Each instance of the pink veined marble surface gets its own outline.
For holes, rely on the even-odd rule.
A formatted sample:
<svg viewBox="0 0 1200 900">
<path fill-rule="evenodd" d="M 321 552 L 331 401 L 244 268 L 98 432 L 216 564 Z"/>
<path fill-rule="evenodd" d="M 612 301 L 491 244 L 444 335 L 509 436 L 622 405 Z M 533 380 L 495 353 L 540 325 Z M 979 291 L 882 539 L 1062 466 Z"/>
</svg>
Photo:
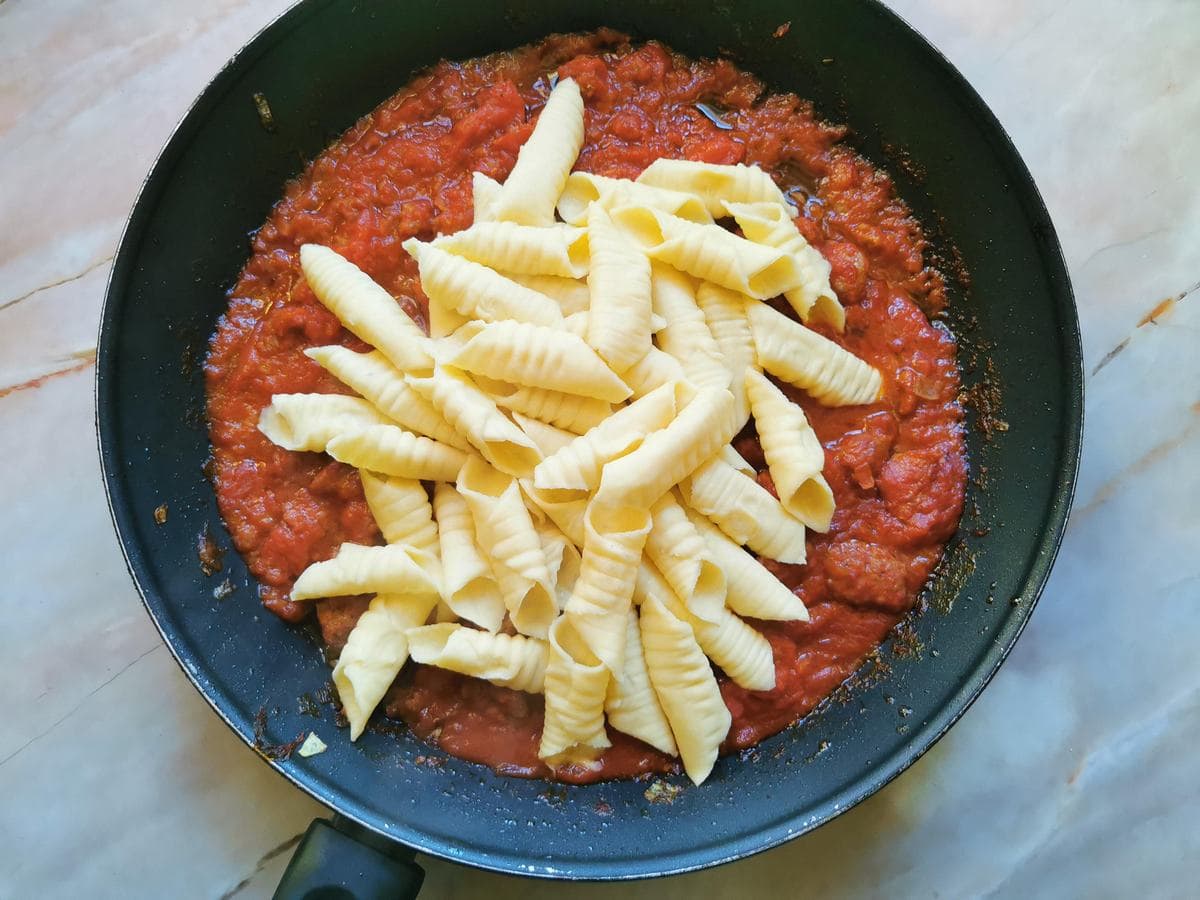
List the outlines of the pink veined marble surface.
<svg viewBox="0 0 1200 900">
<path fill-rule="evenodd" d="M 962 70 L 1007 127 L 1044 194 L 1064 247 L 1078 299 L 1086 355 L 1087 431 L 1075 513 L 1046 595 L 1008 663 L 972 710 L 933 751 L 887 789 L 818 832 L 746 861 L 704 873 L 627 886 L 567 886 L 494 876 L 426 858 L 426 897 L 722 897 L 813 896 L 1194 897 L 1200 848 L 1200 667 L 1195 665 L 1200 601 L 1200 166 L 1200 5 L 1192 0 L 888 0 Z M 8 700 L 0 747 L 0 897 L 269 897 L 300 832 L 322 808 L 268 769 L 228 731 L 184 679 L 143 612 L 113 536 L 102 491 L 93 430 L 92 388 L 96 328 L 111 256 L 140 182 L 186 106 L 235 50 L 288 5 L 280 0 L 158 3 L 0 0 L 0 460 L 0 544 L 4 566 L 0 672 Z"/>
</svg>

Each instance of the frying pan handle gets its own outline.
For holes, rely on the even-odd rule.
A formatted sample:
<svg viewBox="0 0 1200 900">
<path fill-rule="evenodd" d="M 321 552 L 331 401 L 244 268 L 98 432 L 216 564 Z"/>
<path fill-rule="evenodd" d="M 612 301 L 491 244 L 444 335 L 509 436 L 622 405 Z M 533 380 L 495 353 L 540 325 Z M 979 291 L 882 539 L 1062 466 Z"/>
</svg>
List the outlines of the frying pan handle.
<svg viewBox="0 0 1200 900">
<path fill-rule="evenodd" d="M 314 819 L 293 855 L 274 894 L 274 900 L 415 900 L 423 883 L 424 871 L 415 861 L 415 852 L 408 847 L 380 836 L 336 813 L 331 820 Z"/>
</svg>

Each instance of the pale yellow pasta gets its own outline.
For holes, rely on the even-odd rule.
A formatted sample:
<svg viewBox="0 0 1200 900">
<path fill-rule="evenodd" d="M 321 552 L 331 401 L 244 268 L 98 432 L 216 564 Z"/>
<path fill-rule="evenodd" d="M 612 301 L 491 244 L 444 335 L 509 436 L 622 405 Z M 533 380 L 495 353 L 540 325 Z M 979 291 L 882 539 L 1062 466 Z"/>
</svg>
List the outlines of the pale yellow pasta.
<svg viewBox="0 0 1200 900">
<path fill-rule="evenodd" d="M 684 602 L 691 613 L 707 621 L 716 622 L 725 604 L 726 587 L 724 575 L 709 550 L 705 542 L 672 492 L 667 492 L 651 508 L 653 524 L 645 545 L 645 554 L 665 578 L 672 589 Z"/>
<path fill-rule="evenodd" d="M 661 387 L 621 409 L 537 465 L 533 474 L 534 485 L 543 489 L 591 491 L 598 485 L 604 465 L 626 453 L 643 441 L 648 434 L 664 427 L 673 420 L 684 401 L 679 383 L 670 383 Z"/>
<path fill-rule="evenodd" d="M 360 398 L 334 394 L 275 394 L 259 416 L 258 429 L 275 444 L 288 450 L 323 452 L 329 442 L 342 432 L 371 426 L 388 424 L 390 420 L 379 413 L 371 403 Z"/>
<path fill-rule="evenodd" d="M 824 450 L 800 406 L 791 402 L 767 377 L 753 370 L 747 374 L 747 390 L 761 445 L 776 491 L 784 508 L 810 528 L 822 532 L 828 532 L 835 507 L 832 491 L 823 476 Z"/>
<path fill-rule="evenodd" d="M 586 230 L 560 223 L 545 227 L 535 227 L 505 221 L 477 223 L 462 231 L 436 238 L 431 245 L 494 269 L 512 273 L 550 275 L 573 279 L 584 277 L 588 268 L 588 246 Z"/>
<path fill-rule="evenodd" d="M 443 623 L 411 628 L 406 632 L 411 657 L 416 662 L 441 668 L 489 681 L 500 686 L 529 693 L 541 693 L 544 688 L 549 648 L 545 641 L 520 635 L 487 632 L 459 624 Z"/>
<path fill-rule="evenodd" d="M 505 271 L 501 273 L 521 285 L 551 298 L 557 302 L 563 315 L 567 316 L 580 312 L 586 312 L 590 304 L 590 295 L 586 281 L 549 275 L 530 275 Z"/>
<path fill-rule="evenodd" d="M 685 376 L 682 368 L 676 359 L 655 347 L 651 346 L 640 360 L 622 374 L 623 381 L 631 388 L 633 398 L 642 397 L 666 383 L 685 380 Z"/>
<path fill-rule="evenodd" d="M 669 724 L 649 678 L 642 647 L 637 615 L 631 608 L 626 617 L 626 636 L 624 664 L 619 672 L 614 673 L 608 684 L 605 708 L 609 725 L 617 730 L 630 735 L 669 755 L 677 755 L 678 751 Z"/>
<path fill-rule="evenodd" d="M 492 178 L 481 172 L 473 172 L 472 178 L 474 223 L 493 221 L 493 205 L 501 190 L 501 185 Z"/>
<path fill-rule="evenodd" d="M 578 548 L 564 536 L 561 557 L 558 570 L 555 574 L 555 588 L 560 611 L 564 609 L 576 585 L 582 566 L 582 556 Z"/>
<path fill-rule="evenodd" d="M 443 599 L 455 615 L 492 632 L 499 629 L 507 612 L 490 564 L 478 546 L 470 510 L 466 502 L 451 483 L 439 483 L 434 488 L 433 507 L 438 527 L 439 548 L 443 567 Z"/>
<path fill-rule="evenodd" d="M 688 510 L 689 517 L 705 541 L 713 558 L 722 569 L 726 579 L 726 604 L 734 613 L 758 619 L 790 621 L 795 620 L 808 621 L 809 615 L 803 601 L 756 559 L 706 517 L 693 510 Z"/>
<path fill-rule="evenodd" d="M 729 730 L 732 719 L 704 653 L 698 644 L 691 627 L 676 617 L 657 598 L 649 597 L 641 604 L 639 621 L 643 650 L 649 676 L 672 730 L 685 770 L 694 783 L 700 784 L 708 777 L 717 758 L 719 747 Z"/>
<path fill-rule="evenodd" d="M 770 298 L 794 287 L 800 282 L 800 273 L 794 259 L 781 251 L 746 240 L 715 224 L 707 225 L 697 224 L 648 207 L 626 206 L 613 210 L 612 219 L 648 256 L 694 276 L 759 299 Z"/>
<path fill-rule="evenodd" d="M 509 221 L 527 225 L 545 226 L 553 223 L 555 205 L 582 146 L 584 134 L 583 101 L 578 85 L 573 79 L 567 78 L 559 81 L 551 92 L 531 134 L 519 151 L 516 163 L 487 211 L 498 221 Z"/>
<path fill-rule="evenodd" d="M 424 378 L 409 378 L 410 385 L 434 406 L 451 425 L 495 467 L 508 474 L 523 476 L 531 471 L 542 458 L 536 446 L 519 428 L 500 412 L 495 403 L 462 372 L 438 365 L 432 377 Z"/>
<path fill-rule="evenodd" d="M 438 534 L 428 496 L 424 487 L 418 480 L 381 475 L 363 469 L 360 473 L 365 498 L 369 508 L 386 542 L 409 545 L 432 555 L 438 555 Z"/>
<path fill-rule="evenodd" d="M 408 658 L 407 630 L 425 623 L 437 602 L 436 594 L 377 594 L 354 625 L 340 654 L 332 676 L 345 714 L 349 722 L 351 741 L 356 740 L 361 734 L 372 712 L 381 700 Z"/>
<path fill-rule="evenodd" d="M 706 223 L 713 221 L 704 204 L 696 195 L 655 187 L 630 180 L 610 178 L 583 172 L 573 172 L 568 178 L 562 194 L 558 201 L 558 212 L 564 221 L 574 225 L 586 224 L 590 204 L 596 204 L 610 211 L 618 206 L 635 205 L 658 209 L 691 221 Z"/>
<path fill-rule="evenodd" d="M 415 239 L 409 239 L 402 245 L 418 262 L 422 288 L 429 300 L 431 310 L 435 304 L 455 311 L 463 316 L 491 321 L 512 319 L 550 325 L 562 322 L 562 311 L 553 299 L 521 285 L 484 266 Z"/>
<path fill-rule="evenodd" d="M 549 654 L 545 675 L 545 715 L 538 756 L 552 764 L 593 758 L 610 745 L 605 729 L 604 707 L 610 672 L 590 650 L 567 617 L 561 617 L 550 627 Z"/>
<path fill-rule="evenodd" d="M 544 457 L 550 456 L 575 439 L 578 435 L 555 426 L 513 411 L 512 418 L 518 425 L 535 444 Z"/>
<path fill-rule="evenodd" d="M 564 320 L 563 326 L 569 331 L 581 337 L 586 337 L 589 321 L 588 311 L 584 310 L 567 315 Z M 665 319 L 652 311 L 650 318 L 650 328 L 652 335 L 657 333 L 667 326 Z"/>
<path fill-rule="evenodd" d="M 584 340 L 566 330 L 512 321 L 493 323 L 472 322 L 456 332 L 455 338 L 464 342 L 448 355 L 445 362 L 449 365 L 494 379 L 617 403 L 628 398 L 631 392 Z"/>
<path fill-rule="evenodd" d="M 393 425 L 373 425 L 343 432 L 326 444 L 326 452 L 336 460 L 355 467 L 404 478 L 427 480 L 449 480 L 454 478 L 469 454 L 455 448 L 412 433 Z"/>
<path fill-rule="evenodd" d="M 787 202 L 782 193 L 770 176 L 760 168 L 743 164 L 725 165 L 684 160 L 662 158 L 655 161 L 640 174 L 637 181 L 641 184 L 693 194 L 703 201 L 709 214 L 717 218 L 725 215 L 724 203 L 728 201 L 747 203 L 770 202 L 783 207 Z"/>
<path fill-rule="evenodd" d="M 751 477 L 756 477 L 757 473 L 754 467 L 750 465 L 740 453 L 731 444 L 722 447 L 719 453 L 721 459 L 734 468 L 743 473 Z"/>
<path fill-rule="evenodd" d="M 354 334 L 377 349 L 403 372 L 425 372 L 433 365 L 427 349 L 428 338 L 391 295 L 357 267 L 329 248 L 313 244 L 304 244 L 300 250 L 301 266 L 307 282 L 320 301 Z"/>
<path fill-rule="evenodd" d="M 748 318 L 754 335 L 758 367 L 781 379 L 806 390 L 816 399 L 825 405 L 838 406 L 873 403 L 879 397 L 882 381 L 878 371 L 837 344 L 764 304 L 752 303 L 747 305 Z"/>
<path fill-rule="evenodd" d="M 642 251 L 624 235 L 600 206 L 592 205 L 588 217 L 591 266 L 588 276 L 590 298 L 587 341 L 619 376 L 639 361 L 651 347 L 651 291 L 649 263 Z"/>
<path fill-rule="evenodd" d="M 743 295 L 709 282 L 701 282 L 697 288 L 696 299 L 712 335 L 723 356 L 723 362 L 730 374 L 729 390 L 734 394 L 739 432 L 749 419 L 749 406 L 745 391 L 744 380 L 746 371 L 757 363 L 753 336 L 746 314 L 745 306 L 748 301 Z"/>
<path fill-rule="evenodd" d="M 534 526 L 517 481 L 510 476 L 496 470 L 477 457 L 471 457 L 458 476 L 457 489 L 471 511 L 478 545 L 490 562 L 504 603 L 514 627 L 523 634 L 544 638 L 551 622 L 558 613 L 557 602 L 541 539 Z"/>
<path fill-rule="evenodd" d="M 468 449 L 469 445 L 445 420 L 436 410 L 407 384 L 402 373 L 397 369 L 378 351 L 359 353 L 338 345 L 308 348 L 304 353 L 371 403 L 387 417 L 414 432 L 462 450 Z"/>
<path fill-rule="evenodd" d="M 537 509 L 566 535 L 575 547 L 582 548 L 585 542 L 584 516 L 590 499 L 577 491 L 544 490 L 536 488 L 531 479 L 522 479 L 520 483 L 524 494 Z"/>
<path fill-rule="evenodd" d="M 421 551 L 403 545 L 367 546 L 344 543 L 333 558 L 311 564 L 296 580 L 291 595 L 293 601 L 366 593 L 439 594 L 439 587 L 428 571 L 428 563 Z"/>
<path fill-rule="evenodd" d="M 635 603 L 643 605 L 647 596 L 655 597 L 663 603 L 671 613 L 690 626 L 703 652 L 738 685 L 749 690 L 771 690 L 775 685 L 775 665 L 772 647 L 767 638 L 750 626 L 727 608 L 722 608 L 715 622 L 708 622 L 693 615 L 669 586 L 665 579 L 653 565 L 645 561 L 640 568 L 634 594 Z"/>
<path fill-rule="evenodd" d="M 707 516 L 738 544 L 747 546 L 759 555 L 785 563 L 798 564 L 805 562 L 805 525 L 788 514 L 775 497 L 754 479 L 738 471 L 717 456 L 699 467 L 681 487 L 684 499 L 692 508 Z"/>
<path fill-rule="evenodd" d="M 814 319 L 826 322 L 840 332 L 844 329 L 845 313 L 830 283 L 831 266 L 818 250 L 810 245 L 798 231 L 789 210 L 777 203 L 745 203 L 725 202 L 725 206 L 729 214 L 733 216 L 747 239 L 778 249 L 795 257 L 802 276 L 801 284 L 783 294 L 790 304 L 804 322 Z"/>
<path fill-rule="evenodd" d="M 557 391 L 514 384 L 478 376 L 474 380 L 497 404 L 509 410 L 577 434 L 583 433 L 606 419 L 612 413 L 612 405 L 605 401 Z"/>
<path fill-rule="evenodd" d="M 430 299 L 428 305 L 428 314 L 431 337 L 435 339 L 446 337 L 471 320 L 456 310 L 440 302 Z"/>
<path fill-rule="evenodd" d="M 652 295 L 654 311 L 663 317 L 666 326 L 657 333 L 656 341 L 659 348 L 678 360 L 688 380 L 698 388 L 728 388 L 731 378 L 722 353 L 707 325 L 703 314 L 696 303 L 694 284 L 688 276 L 662 263 L 652 265 Z"/>
</svg>

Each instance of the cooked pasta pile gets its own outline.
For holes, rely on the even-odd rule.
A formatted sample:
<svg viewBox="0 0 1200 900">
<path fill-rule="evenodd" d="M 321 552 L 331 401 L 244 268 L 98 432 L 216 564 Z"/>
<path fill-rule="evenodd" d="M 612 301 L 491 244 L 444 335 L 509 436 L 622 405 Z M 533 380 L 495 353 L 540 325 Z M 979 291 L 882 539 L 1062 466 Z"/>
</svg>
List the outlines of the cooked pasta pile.
<svg viewBox="0 0 1200 900">
<path fill-rule="evenodd" d="M 731 722 L 709 660 L 745 689 L 768 690 L 776 683 L 771 646 L 744 619 L 805 620 L 807 609 L 755 556 L 803 564 L 806 529 L 828 531 L 835 501 L 822 475 L 824 451 L 804 416 L 763 371 L 833 406 L 872 402 L 880 391 L 880 373 L 800 322 L 823 321 L 840 331 L 845 315 L 829 282 L 830 266 L 797 232 L 788 203 L 769 175 L 757 168 L 660 159 L 633 182 L 571 171 L 584 138 L 583 100 L 574 81 L 557 84 L 505 184 L 475 175 L 475 224 L 459 233 L 403 245 L 418 263 L 432 331 L 428 337 L 387 292 L 331 249 L 309 244 L 300 249 L 303 273 L 320 301 L 373 350 L 363 354 L 338 346 L 312 347 L 306 354 L 360 396 L 281 394 L 262 412 L 259 428 L 287 450 L 323 452 L 360 470 L 366 499 L 387 544 L 380 546 L 343 545 L 333 558 L 312 564 L 295 582 L 293 601 L 373 592 L 374 598 L 350 634 L 333 674 L 355 740 L 408 658 L 545 697 L 545 722 L 538 754 L 551 766 L 595 759 L 609 744 L 606 725 L 678 757 L 696 784 L 708 777 Z M 753 416 L 776 492 L 763 488 L 729 442 Z M 781 294 L 794 307 L 799 323 L 762 302 Z M 734 219 L 744 238 L 716 222 Z"/>
</svg>

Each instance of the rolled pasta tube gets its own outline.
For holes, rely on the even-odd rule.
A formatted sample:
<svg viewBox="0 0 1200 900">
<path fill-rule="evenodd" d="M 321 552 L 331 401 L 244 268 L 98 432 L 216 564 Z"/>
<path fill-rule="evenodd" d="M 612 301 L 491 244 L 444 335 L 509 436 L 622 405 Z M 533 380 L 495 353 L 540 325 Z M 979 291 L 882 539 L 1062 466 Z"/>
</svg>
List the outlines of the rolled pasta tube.
<svg viewBox="0 0 1200 900">
<path fill-rule="evenodd" d="M 685 770 L 694 783 L 700 784 L 708 777 L 717 758 L 719 747 L 733 722 L 710 666 L 689 625 L 676 617 L 657 598 L 649 597 L 641 605 L 639 622 L 643 650 L 649 677 L 671 727 Z"/>
<path fill-rule="evenodd" d="M 764 304 L 750 303 L 746 307 L 755 342 L 757 361 L 760 368 L 781 379 L 806 390 L 821 403 L 832 406 L 867 404 L 878 400 L 883 380 L 878 371 L 837 344 Z"/>
<path fill-rule="evenodd" d="M 584 137 L 583 100 L 577 83 L 570 78 L 560 80 L 551 92 L 532 132 L 519 151 L 516 163 L 487 211 L 498 221 L 509 221 L 527 225 L 544 226 L 553 224 L 555 205 L 582 146 Z"/>
<path fill-rule="evenodd" d="M 630 735 L 669 755 L 679 755 L 671 729 L 658 698 L 650 682 L 643 652 L 637 613 L 631 609 L 626 616 L 626 635 L 624 663 L 623 668 L 612 676 L 608 684 L 605 706 L 608 724 L 614 729 Z"/>
<path fill-rule="evenodd" d="M 300 249 L 301 267 L 306 280 L 320 302 L 330 310 L 349 331 L 378 350 L 402 372 L 427 372 L 432 364 L 427 348 L 427 338 L 419 326 L 408 315 L 391 295 L 356 266 L 329 248 L 313 244 L 305 244 Z"/>
<path fill-rule="evenodd" d="M 650 258 L 670 265 L 699 279 L 709 281 L 758 299 L 770 298 L 796 286 L 802 277 L 794 259 L 781 251 L 746 240 L 717 225 L 700 225 L 647 207 L 627 206 L 613 210 L 612 219 Z"/>
<path fill-rule="evenodd" d="M 439 483 L 434 488 L 433 507 L 438 527 L 439 548 L 443 566 L 443 600 L 454 614 L 491 632 L 499 629 L 507 612 L 490 564 L 476 543 L 474 525 L 468 505 L 452 484 Z"/>
<path fill-rule="evenodd" d="M 472 373 L 507 382 L 593 398 L 609 402 L 619 402 L 629 398 L 631 391 L 582 338 L 565 330 L 512 321 L 493 323 L 471 322 L 454 335 L 462 344 L 447 356 L 445 363 Z"/>
<path fill-rule="evenodd" d="M 507 222 L 480 222 L 462 231 L 436 238 L 431 245 L 497 270 L 513 273 L 550 275 L 573 279 L 584 277 L 588 268 L 588 246 L 586 230 L 559 223 L 546 227 L 535 227 Z"/>
<path fill-rule="evenodd" d="M 586 337 L 589 321 L 588 312 L 584 310 L 566 316 L 563 324 L 567 330 L 581 337 Z M 668 325 L 663 317 L 652 311 L 650 317 L 650 328 L 652 335 L 661 331 Z"/>
<path fill-rule="evenodd" d="M 373 425 L 352 430 L 345 430 L 327 443 L 326 450 L 334 459 L 352 466 L 398 477 L 426 480 L 452 480 L 469 454 L 419 435 L 415 435 L 393 425 Z"/>
<path fill-rule="evenodd" d="M 492 321 L 511 319 L 549 325 L 561 324 L 562 314 L 557 303 L 549 297 L 521 285 L 487 267 L 415 239 L 409 239 L 402 245 L 418 262 L 422 288 L 429 300 L 431 309 L 436 305 L 453 310 L 462 316 Z"/>
<path fill-rule="evenodd" d="M 538 756 L 552 764 L 592 758 L 611 745 L 605 730 L 604 708 L 610 672 L 591 651 L 568 619 L 560 616 L 550 628 L 548 660 L 545 673 L 545 715 Z"/>
<path fill-rule="evenodd" d="M 641 443 L 647 435 L 664 427 L 671 422 L 685 402 L 682 383 L 676 382 L 661 387 L 619 410 L 599 424 L 538 464 L 533 473 L 534 486 L 545 489 L 592 491 L 599 483 L 603 466 Z"/>
<path fill-rule="evenodd" d="M 573 172 L 568 178 L 558 202 L 558 212 L 565 222 L 575 225 L 585 225 L 590 205 L 595 204 L 609 211 L 619 206 L 636 205 L 659 209 L 676 216 L 700 223 L 713 222 L 703 201 L 693 194 L 662 188 L 623 179 L 616 179 L 584 172 Z"/>
<path fill-rule="evenodd" d="M 651 347 L 651 291 L 649 262 L 639 248 L 625 236 L 600 206 L 592 205 L 587 218 L 592 265 L 587 278 L 590 295 L 587 341 L 619 376 L 637 363 Z"/>
<path fill-rule="evenodd" d="M 291 595 L 293 601 L 369 593 L 391 593 L 437 595 L 440 588 L 428 572 L 428 563 L 422 552 L 403 545 L 367 546 L 344 543 L 333 558 L 311 564 L 296 580 Z"/>
<path fill-rule="evenodd" d="M 548 653 L 547 642 L 519 635 L 487 632 L 458 624 L 442 623 L 411 628 L 406 632 L 411 656 L 415 662 L 434 666 L 491 682 L 500 686 L 529 693 L 540 693 L 544 690 Z"/>
<path fill-rule="evenodd" d="M 526 416 L 513 410 L 512 418 L 518 425 L 533 441 L 544 457 L 551 455 L 575 439 L 578 435 L 537 419 Z"/>
<path fill-rule="evenodd" d="M 577 434 L 583 433 L 606 419 L 612 413 L 612 405 L 605 401 L 558 391 L 513 384 L 477 375 L 473 380 L 499 405 L 509 410 Z"/>
<path fill-rule="evenodd" d="M 519 477 L 528 474 L 541 459 L 541 455 L 532 441 L 513 423 L 500 412 L 495 403 L 462 372 L 438 364 L 432 377 L 422 378 L 409 378 L 409 384 L 436 408 L 449 423 L 497 469 Z"/>
<path fill-rule="evenodd" d="M 666 324 L 656 337 L 659 348 L 678 360 L 688 380 L 698 388 L 729 388 L 731 375 L 724 362 L 723 354 L 713 337 L 695 299 L 695 290 L 691 279 L 674 268 L 661 263 L 654 263 L 652 267 L 652 294 L 654 311 L 663 317 Z"/>
<path fill-rule="evenodd" d="M 371 403 L 386 417 L 412 431 L 461 450 L 467 450 L 470 446 L 445 420 L 434 407 L 412 389 L 404 379 L 404 374 L 397 369 L 378 351 L 359 353 L 338 345 L 307 348 L 305 354 Z"/>
<path fill-rule="evenodd" d="M 437 602 L 436 596 L 431 594 L 377 594 L 354 625 L 340 654 L 332 676 L 344 711 L 349 721 L 351 741 L 356 740 L 362 733 L 373 711 L 377 707 L 408 658 L 407 630 L 425 623 Z"/>
<path fill-rule="evenodd" d="M 752 478 L 758 476 L 755 469 L 731 444 L 722 447 L 719 453 L 722 460 L 740 472 Z"/>
<path fill-rule="evenodd" d="M 371 403 L 360 398 L 334 394 L 275 394 L 259 415 L 258 430 L 275 444 L 288 450 L 323 452 L 330 440 L 346 430 L 389 424 L 390 420 L 379 413 Z"/>
<path fill-rule="evenodd" d="M 543 490 L 535 487 L 531 479 L 521 479 L 520 484 L 525 495 L 535 507 L 539 510 L 565 534 L 576 548 L 582 548 L 585 543 L 584 517 L 589 500 L 587 496 L 576 491 Z"/>
<path fill-rule="evenodd" d="M 586 281 L 549 275 L 531 275 L 504 271 L 500 273 L 521 285 L 551 298 L 557 302 L 563 315 L 567 316 L 580 312 L 586 312 L 590 304 L 590 295 Z"/>
<path fill-rule="evenodd" d="M 443 338 L 450 335 L 471 320 L 444 303 L 430 299 L 428 305 L 430 331 L 431 339 Z"/>
<path fill-rule="evenodd" d="M 729 609 L 740 615 L 758 619 L 788 621 L 809 621 L 809 614 L 802 600 L 774 576 L 770 571 L 707 518 L 693 510 L 688 510 L 689 517 L 705 541 L 714 559 L 722 569 L 726 580 L 726 603 Z"/>
<path fill-rule="evenodd" d="M 755 480 L 736 470 L 718 457 L 714 457 L 699 467 L 680 488 L 687 504 L 709 518 L 739 545 L 745 545 L 759 555 L 785 563 L 798 564 L 806 561 L 805 526 L 786 512 L 777 499 Z"/>
<path fill-rule="evenodd" d="M 638 176 L 637 183 L 691 194 L 701 199 L 710 215 L 719 218 L 726 215 L 725 205 L 727 201 L 746 203 L 768 202 L 784 207 L 788 202 L 769 174 L 760 168 L 742 164 L 726 165 L 686 160 L 661 158 L 652 163 Z"/>
<path fill-rule="evenodd" d="M 772 647 L 767 638 L 750 626 L 727 608 L 723 607 L 716 622 L 707 622 L 691 614 L 652 564 L 644 562 L 639 572 L 634 594 L 635 602 L 640 606 L 645 604 L 647 596 L 655 597 L 663 603 L 672 614 L 692 627 L 696 639 L 704 653 L 729 676 L 734 683 L 748 690 L 765 691 L 775 687 L 775 665 Z"/>
<path fill-rule="evenodd" d="M 405 544 L 436 556 L 438 552 L 438 533 L 429 499 L 424 486 L 417 480 L 377 474 L 363 469 L 360 473 L 365 498 L 369 508 L 386 542 L 390 544 Z"/>
<path fill-rule="evenodd" d="M 835 509 L 835 501 L 830 487 L 823 476 L 824 450 L 800 406 L 791 402 L 771 381 L 755 369 L 747 373 L 747 390 L 764 454 L 777 493 L 784 508 L 808 527 L 820 532 L 828 532 Z"/>
<path fill-rule="evenodd" d="M 809 322 L 811 318 L 827 322 L 839 332 L 845 328 L 845 313 L 830 283 L 831 266 L 818 250 L 810 245 L 799 232 L 788 209 L 775 202 L 749 203 L 724 202 L 724 206 L 749 240 L 776 248 L 795 257 L 802 276 L 801 284 L 783 294 L 803 322 Z"/>
<path fill-rule="evenodd" d="M 701 536 L 672 492 L 667 492 L 651 509 L 653 524 L 646 542 L 645 554 L 663 575 L 674 592 L 682 599 L 691 613 L 709 622 L 717 622 L 725 605 L 726 586 L 724 575 Z"/>
<path fill-rule="evenodd" d="M 501 191 L 501 184 L 482 172 L 472 172 L 472 184 L 473 222 L 478 223 L 494 221 L 491 211 L 493 203 Z"/>
<path fill-rule="evenodd" d="M 622 373 L 622 379 L 631 388 L 633 398 L 639 398 L 668 382 L 685 380 L 683 369 L 675 358 L 655 347 L 651 346 L 643 357 L 629 369 Z"/>
<path fill-rule="evenodd" d="M 739 432 L 749 419 L 749 406 L 745 391 L 744 380 L 746 371 L 757 363 L 755 346 L 745 307 L 748 299 L 738 293 L 708 282 L 700 282 L 696 292 L 696 302 L 703 312 L 706 323 L 723 356 L 722 361 L 730 373 L 729 391 L 734 395 Z"/>
</svg>

